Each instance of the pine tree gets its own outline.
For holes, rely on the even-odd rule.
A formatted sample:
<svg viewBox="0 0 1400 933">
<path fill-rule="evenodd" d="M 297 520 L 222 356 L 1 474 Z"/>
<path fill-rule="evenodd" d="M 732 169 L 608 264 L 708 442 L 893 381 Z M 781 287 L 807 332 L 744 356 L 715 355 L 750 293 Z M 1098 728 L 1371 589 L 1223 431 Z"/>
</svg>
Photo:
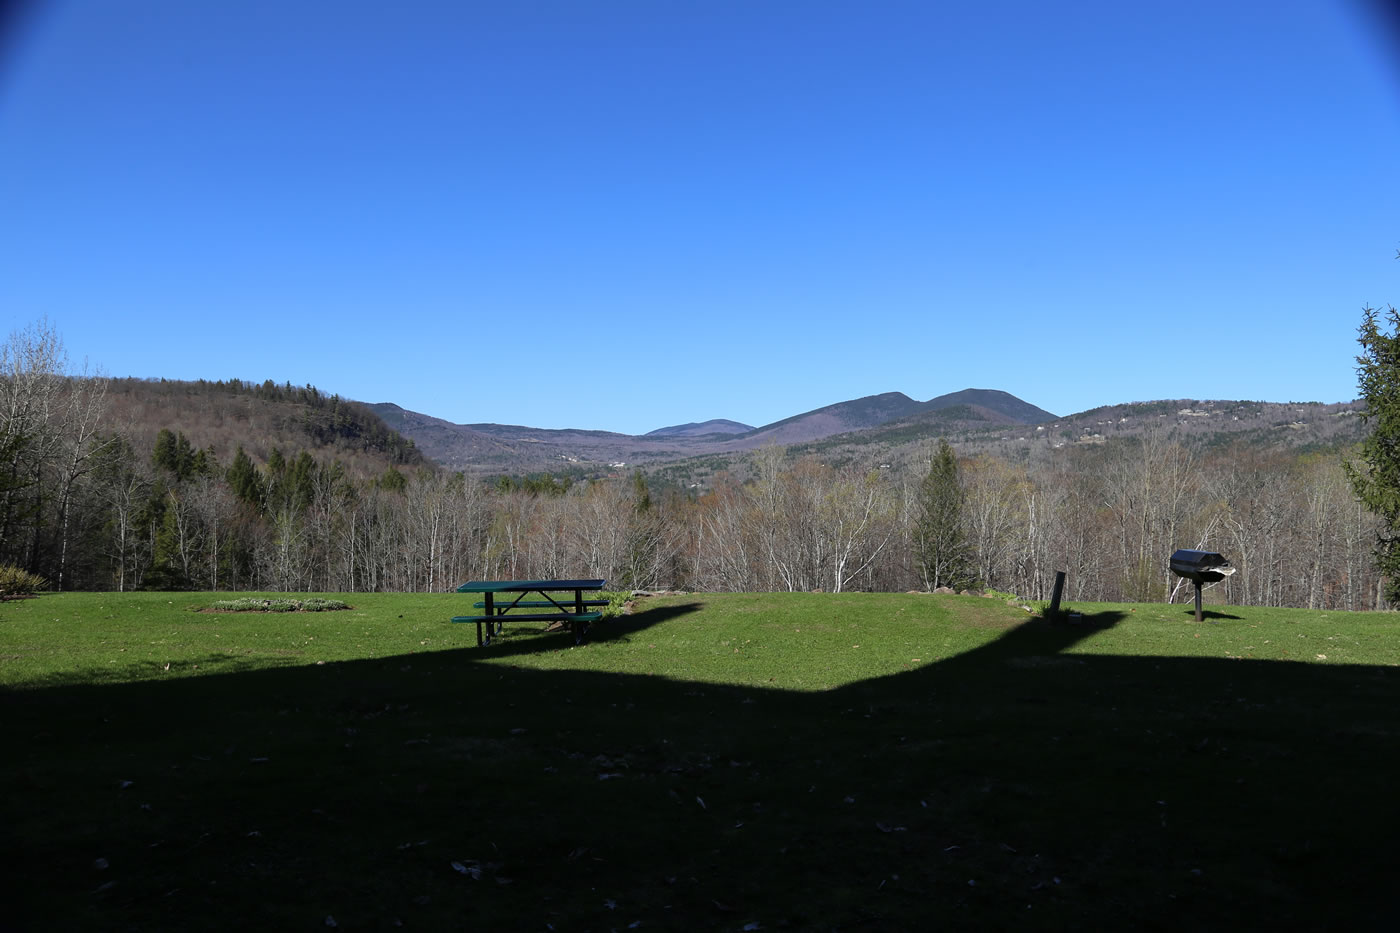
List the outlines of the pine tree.
<svg viewBox="0 0 1400 933">
<path fill-rule="evenodd" d="M 653 504 L 645 477 L 637 469 L 632 480 L 632 511 L 627 524 L 627 559 L 621 582 L 623 589 L 643 588 L 655 585 L 655 577 L 658 571 L 662 537 L 661 518 Z"/>
<path fill-rule="evenodd" d="M 156 589 L 184 589 L 188 584 L 182 569 L 178 519 L 175 506 L 162 498 L 162 513 L 157 526 L 153 544 L 152 565 L 145 582 L 149 586 Z"/>
<path fill-rule="evenodd" d="M 946 439 L 940 439 L 939 448 L 921 485 L 920 494 L 920 515 L 916 528 L 916 556 L 927 590 L 945 587 L 959 588 L 970 585 L 973 577 L 962 522 L 963 496 L 955 454 Z"/>
<path fill-rule="evenodd" d="M 228 471 L 226 478 L 230 487 L 238 498 L 258 508 L 262 508 L 263 498 L 263 483 L 256 467 L 241 446 L 237 448 L 233 462 Z"/>
<path fill-rule="evenodd" d="M 1366 507 L 1380 518 L 1375 553 L 1378 567 L 1385 576 L 1386 597 L 1393 605 L 1400 601 L 1400 313 L 1392 305 L 1384 317 L 1391 332 L 1382 331 L 1379 310 L 1366 307 L 1358 339 L 1363 351 L 1357 358 L 1359 391 L 1366 406 L 1361 416 L 1372 429 L 1360 447 L 1361 464 L 1346 461 L 1345 468 L 1357 496 Z"/>
<path fill-rule="evenodd" d="M 637 512 L 645 513 L 651 510 L 652 504 L 648 485 L 645 478 L 639 469 L 634 471 L 633 484 L 634 505 Z"/>
<path fill-rule="evenodd" d="M 154 466 L 168 469 L 173 473 L 177 472 L 176 444 L 176 438 L 173 432 L 167 428 L 163 428 L 159 431 L 154 445 L 151 459 Z"/>
<path fill-rule="evenodd" d="M 405 476 L 393 467 L 388 467 L 382 475 L 375 480 L 375 484 L 380 488 L 390 492 L 403 493 L 407 486 L 407 480 Z"/>
<path fill-rule="evenodd" d="M 177 480 L 182 482 L 189 479 L 199 472 L 195 450 L 186 436 L 181 431 L 177 435 L 164 427 L 158 434 L 152 453 L 152 465 L 168 470 Z"/>
</svg>

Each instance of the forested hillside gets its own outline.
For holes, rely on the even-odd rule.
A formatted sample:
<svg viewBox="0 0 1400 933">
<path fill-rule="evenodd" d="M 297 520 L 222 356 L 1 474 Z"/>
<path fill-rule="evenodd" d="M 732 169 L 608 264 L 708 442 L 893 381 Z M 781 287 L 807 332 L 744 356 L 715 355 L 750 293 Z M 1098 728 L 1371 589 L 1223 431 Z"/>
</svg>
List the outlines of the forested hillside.
<svg viewBox="0 0 1400 933">
<path fill-rule="evenodd" d="M 417 467 L 426 462 L 414 443 L 393 430 L 365 404 L 324 394 L 312 386 L 277 385 L 269 380 L 259 384 L 236 379 L 224 381 L 186 381 L 118 379 L 108 381 L 106 392 L 106 421 L 111 429 L 120 433 L 138 449 L 150 449 L 161 429 L 178 429 L 198 448 L 209 450 L 226 464 L 240 444 L 257 463 L 265 464 L 274 448 L 284 453 L 305 450 L 318 460 L 339 460 L 350 474 L 360 476 L 376 475 L 389 466 Z"/>
<path fill-rule="evenodd" d="M 381 488 L 403 488 L 406 473 L 432 469 L 411 442 L 390 429 L 366 406 L 322 394 L 315 388 L 266 383 L 120 380 L 69 372 L 60 338 L 45 326 L 36 326 L 12 336 L 0 349 L 0 566 L 19 567 L 58 588 L 291 588 L 306 560 L 308 536 L 345 505 Z"/>
</svg>

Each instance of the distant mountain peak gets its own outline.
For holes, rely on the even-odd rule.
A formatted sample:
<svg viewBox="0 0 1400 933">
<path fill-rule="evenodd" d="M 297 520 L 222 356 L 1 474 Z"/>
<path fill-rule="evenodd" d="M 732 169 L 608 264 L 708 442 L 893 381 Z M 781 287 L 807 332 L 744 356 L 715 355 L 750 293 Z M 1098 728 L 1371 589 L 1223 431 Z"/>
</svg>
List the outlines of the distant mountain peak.
<svg viewBox="0 0 1400 933">
<path fill-rule="evenodd" d="M 1038 424 L 1056 420 L 1059 416 L 1031 404 L 1007 392 L 1000 390 L 968 388 L 960 391 L 939 396 L 922 404 L 923 410 L 934 410 L 963 405 L 974 406 L 991 410 L 1022 424 Z"/>
<path fill-rule="evenodd" d="M 723 419 L 712 419 L 705 422 L 684 424 L 660 428 L 646 433 L 644 437 L 696 437 L 708 435 L 724 435 L 743 434 L 755 429 L 751 426 L 739 422 Z"/>
</svg>

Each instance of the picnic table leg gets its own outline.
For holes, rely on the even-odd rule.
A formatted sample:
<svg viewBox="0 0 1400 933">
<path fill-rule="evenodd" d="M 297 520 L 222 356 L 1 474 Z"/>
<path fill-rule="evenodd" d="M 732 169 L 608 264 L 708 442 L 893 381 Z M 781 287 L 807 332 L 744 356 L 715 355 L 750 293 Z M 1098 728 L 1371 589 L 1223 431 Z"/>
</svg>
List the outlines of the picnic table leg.
<svg viewBox="0 0 1400 933">
<path fill-rule="evenodd" d="M 500 635 L 503 631 L 503 622 L 499 619 L 508 612 L 511 606 L 506 606 L 496 611 L 497 621 L 495 622 L 494 635 Z M 491 598 L 490 594 L 487 595 L 488 607 L 488 614 L 493 611 L 489 608 Z M 516 601 L 518 602 L 521 597 L 517 596 Z M 488 626 L 488 632 L 490 631 Z"/>
<path fill-rule="evenodd" d="M 576 645 L 581 644 L 589 629 L 589 623 L 585 621 L 576 620 L 571 623 L 571 628 L 573 632 Z M 575 589 L 575 615 L 581 615 L 584 609 L 582 593 L 582 589 Z"/>
</svg>

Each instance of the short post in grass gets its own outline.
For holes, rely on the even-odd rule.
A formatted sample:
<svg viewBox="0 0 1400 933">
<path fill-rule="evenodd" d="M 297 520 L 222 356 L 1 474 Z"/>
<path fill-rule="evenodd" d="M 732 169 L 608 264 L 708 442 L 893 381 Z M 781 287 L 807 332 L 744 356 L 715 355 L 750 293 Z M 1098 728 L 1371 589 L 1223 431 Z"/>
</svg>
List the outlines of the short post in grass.
<svg viewBox="0 0 1400 933">
<path fill-rule="evenodd" d="M 1057 571 L 1052 594 L 1052 598 L 1048 612 L 1048 616 L 1052 619 L 1057 618 L 1060 610 L 1060 603 L 1067 572 L 1061 571 Z"/>
</svg>

